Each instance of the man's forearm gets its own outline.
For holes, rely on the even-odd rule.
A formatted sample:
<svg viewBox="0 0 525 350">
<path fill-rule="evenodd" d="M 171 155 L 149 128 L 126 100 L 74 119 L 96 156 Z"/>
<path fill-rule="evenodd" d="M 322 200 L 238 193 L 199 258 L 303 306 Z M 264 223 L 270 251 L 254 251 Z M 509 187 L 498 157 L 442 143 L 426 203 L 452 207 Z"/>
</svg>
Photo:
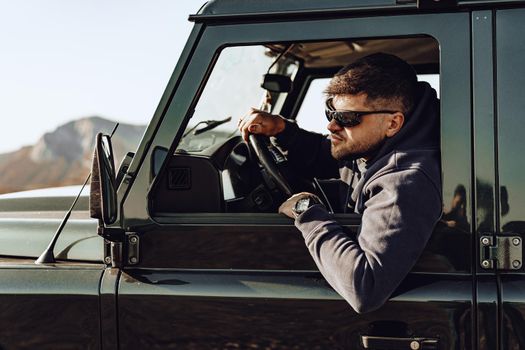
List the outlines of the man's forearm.
<svg viewBox="0 0 525 350">
<path fill-rule="evenodd" d="M 400 177 L 394 174 L 384 176 L 368 189 L 374 195 L 367 200 L 358 235 L 345 233 L 343 229 L 322 206 L 311 207 L 296 219 L 296 225 L 302 233 L 307 247 L 320 271 L 331 286 L 358 312 L 369 312 L 381 306 L 410 271 L 424 248 L 440 215 L 441 203 L 439 194 L 431 183 L 421 172 L 413 171 L 407 176 Z M 408 190 L 417 196 L 397 195 Z"/>
</svg>

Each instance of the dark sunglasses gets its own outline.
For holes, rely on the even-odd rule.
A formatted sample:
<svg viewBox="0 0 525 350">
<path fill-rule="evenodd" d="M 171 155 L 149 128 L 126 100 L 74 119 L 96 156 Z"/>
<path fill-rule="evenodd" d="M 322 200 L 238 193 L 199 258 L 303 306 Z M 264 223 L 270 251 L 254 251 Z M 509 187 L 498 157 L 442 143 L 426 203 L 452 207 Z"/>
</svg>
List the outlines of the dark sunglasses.
<svg viewBox="0 0 525 350">
<path fill-rule="evenodd" d="M 335 110 L 332 103 L 332 98 L 326 99 L 325 112 L 326 116 L 329 122 L 334 120 L 342 127 L 353 127 L 359 125 L 361 122 L 361 117 L 365 115 L 374 114 L 390 114 L 398 112 L 390 110 L 368 111 L 363 111 Z"/>
</svg>

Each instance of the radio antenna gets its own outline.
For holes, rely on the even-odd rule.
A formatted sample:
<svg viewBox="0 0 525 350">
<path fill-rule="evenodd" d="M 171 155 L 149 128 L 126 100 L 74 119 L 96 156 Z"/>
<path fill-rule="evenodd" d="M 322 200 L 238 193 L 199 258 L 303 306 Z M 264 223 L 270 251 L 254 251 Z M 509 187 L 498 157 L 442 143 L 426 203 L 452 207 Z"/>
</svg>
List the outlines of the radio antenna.
<svg viewBox="0 0 525 350">
<path fill-rule="evenodd" d="M 35 262 L 35 264 L 51 264 L 56 262 L 54 252 L 55 245 L 72 212 L 86 185 L 91 177 L 91 171 L 87 177 L 82 186 L 78 194 L 67 213 L 65 215 L 61 223 L 47 247 L 44 251 Z M 111 133 L 110 137 L 112 137 L 117 129 L 120 123 L 116 123 Z"/>
</svg>

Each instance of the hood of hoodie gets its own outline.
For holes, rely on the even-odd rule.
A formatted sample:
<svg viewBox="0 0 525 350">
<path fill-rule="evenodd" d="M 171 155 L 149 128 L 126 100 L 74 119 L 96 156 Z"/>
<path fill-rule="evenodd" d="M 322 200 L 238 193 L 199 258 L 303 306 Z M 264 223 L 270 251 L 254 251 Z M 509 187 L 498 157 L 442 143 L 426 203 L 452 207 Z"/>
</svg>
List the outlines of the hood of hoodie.
<svg viewBox="0 0 525 350">
<path fill-rule="evenodd" d="M 397 134 L 385 141 L 385 142 L 371 160 L 366 161 L 362 159 L 347 160 L 340 163 L 340 171 L 345 179 L 353 171 L 358 170 L 362 175 L 379 160 L 394 151 L 400 151 L 432 149 L 440 150 L 440 132 L 439 101 L 435 90 L 426 82 L 419 82 L 418 87 L 415 106 L 408 114 L 405 119 L 405 123 Z"/>
<path fill-rule="evenodd" d="M 393 151 L 405 151 L 417 149 L 439 149 L 440 143 L 439 104 L 439 100 L 437 99 L 436 92 L 427 82 L 419 82 L 415 107 L 406 116 L 404 125 L 397 134 L 387 140 L 370 161 L 366 162 L 368 168 L 381 158 Z"/>
<path fill-rule="evenodd" d="M 347 162 L 346 169 L 340 169 L 342 178 L 347 178 L 352 180 L 346 181 L 354 188 L 350 196 L 352 200 L 356 205 L 357 212 L 361 212 L 364 208 L 361 208 L 362 202 L 359 198 L 361 196 L 364 185 L 376 175 L 393 166 L 391 154 L 399 153 L 401 158 L 397 159 L 406 162 L 421 162 L 418 158 L 422 156 L 420 151 L 428 151 L 439 152 L 440 146 L 440 134 L 439 101 L 436 96 L 436 92 L 427 82 L 419 82 L 418 94 L 415 106 L 405 119 L 405 123 L 399 132 L 394 136 L 386 141 L 373 158 L 366 162 L 363 160 L 357 160 L 353 162 Z M 357 184 L 353 187 L 351 184 L 354 180 L 354 175 L 349 175 L 357 170 L 359 171 Z M 437 184 L 439 181 L 439 172 L 437 168 L 431 172 L 435 173 L 433 177 Z"/>
</svg>

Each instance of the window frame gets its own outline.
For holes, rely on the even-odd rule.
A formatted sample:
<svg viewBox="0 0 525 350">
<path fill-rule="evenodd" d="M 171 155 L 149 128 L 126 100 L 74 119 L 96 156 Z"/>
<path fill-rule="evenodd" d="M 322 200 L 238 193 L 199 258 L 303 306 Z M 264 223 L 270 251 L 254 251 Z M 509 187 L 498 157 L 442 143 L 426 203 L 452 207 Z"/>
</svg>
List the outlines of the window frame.
<svg viewBox="0 0 525 350">
<path fill-rule="evenodd" d="M 164 147 L 173 152 L 188 121 L 208 76 L 220 52 L 223 47 L 241 45 L 255 45 L 274 42 L 324 41 L 346 39 L 349 35 L 334 35 L 334 33 L 354 33 L 351 38 L 366 38 L 385 37 L 388 28 L 388 37 L 396 37 L 425 35 L 434 37 L 440 44 L 441 80 L 444 76 L 452 76 L 463 85 L 470 86 L 470 56 L 469 47 L 464 45 L 470 41 L 470 32 L 460 30 L 468 20 L 468 15 L 460 13 L 446 14 L 448 26 L 437 25 L 444 20 L 444 14 L 422 14 L 357 18 L 337 18 L 328 20 L 296 22 L 291 20 L 280 23 L 281 29 L 277 30 L 273 23 L 230 24 L 206 27 L 202 35 L 196 44 L 192 56 L 188 58 L 188 63 L 185 74 L 181 76 L 178 87 L 168 92 L 172 97 L 156 127 L 156 132 L 152 140 L 142 140 L 148 143 L 149 149 L 145 148 L 146 158 L 150 157 L 152 147 Z M 135 180 L 123 198 L 124 226 L 130 227 L 148 223 L 167 224 L 152 217 L 149 213 L 149 194 L 157 185 L 154 178 L 153 183 L 149 183 L 150 166 L 145 161 L 139 169 Z M 457 113 L 465 118 L 444 118 L 442 128 L 442 139 L 447 137 L 449 130 L 470 130 L 470 96 L 463 100 L 458 100 L 458 90 L 451 81 L 451 88 L 440 84 L 446 91 L 443 97 L 449 110 L 454 105 Z M 247 218 L 237 217 L 236 213 L 221 213 L 222 219 L 215 215 L 198 214 L 200 222 L 219 223 L 239 224 L 254 222 L 253 217 Z M 463 171 L 459 172 L 448 169 L 444 172 L 457 173 L 468 186 L 470 194 L 470 153 L 455 152 L 461 154 L 449 165 L 444 163 L 444 168 L 468 165 Z M 457 55 L 464 55 L 463 64 L 461 71 L 452 64 Z M 461 150 L 470 148 L 470 133 L 467 138 L 458 141 Z M 442 151 L 445 155 L 451 153 L 445 142 L 442 146 Z M 195 223 L 196 215 L 187 216 L 187 223 Z M 282 218 L 275 214 L 275 225 L 282 225 Z M 138 199 L 147 197 L 148 201 L 137 204 Z M 185 215 L 181 215 L 179 222 L 184 222 Z M 178 130 L 174 139 L 173 130 Z M 470 203 L 467 211 L 470 215 Z M 303 30 L 297 31 L 298 26 Z"/>
</svg>

